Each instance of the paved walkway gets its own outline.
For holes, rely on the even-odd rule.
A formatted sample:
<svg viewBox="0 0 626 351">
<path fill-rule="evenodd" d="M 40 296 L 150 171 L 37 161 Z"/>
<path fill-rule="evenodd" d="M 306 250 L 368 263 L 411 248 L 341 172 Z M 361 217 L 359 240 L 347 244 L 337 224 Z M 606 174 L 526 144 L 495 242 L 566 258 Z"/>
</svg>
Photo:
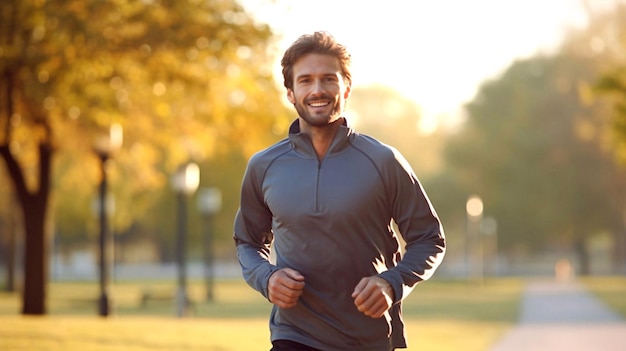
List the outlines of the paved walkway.
<svg viewBox="0 0 626 351">
<path fill-rule="evenodd" d="M 531 281 L 527 286 L 524 294 L 519 325 L 503 336 L 490 351 L 622 351 L 626 351 L 626 321 L 616 313 L 610 310 L 576 281 L 559 282 L 555 280 Z"/>
</svg>

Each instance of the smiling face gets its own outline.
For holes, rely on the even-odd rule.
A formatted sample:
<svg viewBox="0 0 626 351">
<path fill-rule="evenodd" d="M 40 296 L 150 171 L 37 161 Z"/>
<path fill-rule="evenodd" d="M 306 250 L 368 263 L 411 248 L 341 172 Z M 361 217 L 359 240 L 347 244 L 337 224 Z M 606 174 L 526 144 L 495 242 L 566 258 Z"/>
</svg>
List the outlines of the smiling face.
<svg viewBox="0 0 626 351">
<path fill-rule="evenodd" d="M 350 93 L 350 85 L 345 82 L 342 75 L 339 61 L 335 56 L 315 53 L 309 53 L 298 59 L 293 66 L 293 89 L 288 89 L 287 94 L 289 101 L 293 103 L 302 121 L 312 127 L 323 127 L 331 124 L 340 118 Z"/>
</svg>

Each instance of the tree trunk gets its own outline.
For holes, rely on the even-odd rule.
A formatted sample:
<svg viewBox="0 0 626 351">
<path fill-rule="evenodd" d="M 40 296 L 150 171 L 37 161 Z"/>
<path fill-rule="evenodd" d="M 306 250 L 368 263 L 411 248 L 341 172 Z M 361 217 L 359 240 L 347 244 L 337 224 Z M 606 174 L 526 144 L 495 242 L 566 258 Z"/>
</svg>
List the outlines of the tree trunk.
<svg viewBox="0 0 626 351">
<path fill-rule="evenodd" d="M 50 180 L 52 149 L 48 143 L 42 142 L 39 146 L 39 186 L 37 191 L 28 191 L 23 172 L 10 150 L 8 144 L 0 145 L 0 156 L 4 159 L 10 176 L 13 182 L 22 213 L 22 218 L 24 225 L 24 283 L 22 306 L 22 314 L 29 315 L 41 315 L 46 314 L 46 286 L 48 274 L 47 264 L 46 235 L 46 229 L 45 225 L 50 187 Z"/>
<path fill-rule="evenodd" d="M 584 239 L 580 238 L 575 242 L 574 247 L 575 252 L 578 259 L 579 267 L 579 274 L 582 276 L 586 276 L 590 275 L 591 271 L 591 264 L 588 250 Z"/>
<path fill-rule="evenodd" d="M 16 244 L 16 233 L 15 228 L 11 228 L 13 229 L 9 232 L 9 237 L 7 257 L 6 266 L 7 273 L 6 284 L 6 292 L 14 292 L 16 289 L 16 273 L 16 256 L 15 251 L 17 247 Z"/>
<path fill-rule="evenodd" d="M 22 314 L 29 315 L 37 315 L 46 314 L 46 285 L 48 276 L 46 239 L 45 230 L 45 206 L 36 203 L 27 205 L 28 209 L 24 213 L 25 224 L 24 279 Z"/>
<path fill-rule="evenodd" d="M 7 254 L 5 256 L 6 280 L 5 291 L 10 292 L 16 291 L 15 276 L 16 258 L 17 242 L 16 238 L 18 229 L 17 220 L 17 216 L 14 210 L 10 210 L 7 222 L 3 229 L 6 229 L 7 240 L 4 244 L 5 246 L 3 251 Z"/>
</svg>

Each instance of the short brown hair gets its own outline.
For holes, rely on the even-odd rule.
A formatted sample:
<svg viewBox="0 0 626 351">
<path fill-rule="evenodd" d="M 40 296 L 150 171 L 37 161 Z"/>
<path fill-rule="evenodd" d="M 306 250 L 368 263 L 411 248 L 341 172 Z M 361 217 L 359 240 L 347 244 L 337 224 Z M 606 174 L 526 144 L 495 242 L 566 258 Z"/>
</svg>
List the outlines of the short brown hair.
<svg viewBox="0 0 626 351">
<path fill-rule="evenodd" d="M 337 57 L 339 61 L 343 78 L 349 84 L 351 84 L 351 73 L 350 69 L 351 61 L 351 56 L 347 49 L 344 45 L 338 43 L 333 36 L 326 32 L 318 32 L 311 34 L 306 34 L 299 37 L 286 51 L 281 61 L 284 85 L 288 89 L 293 89 L 293 66 L 298 59 L 303 56 L 310 53 L 326 54 Z"/>
</svg>

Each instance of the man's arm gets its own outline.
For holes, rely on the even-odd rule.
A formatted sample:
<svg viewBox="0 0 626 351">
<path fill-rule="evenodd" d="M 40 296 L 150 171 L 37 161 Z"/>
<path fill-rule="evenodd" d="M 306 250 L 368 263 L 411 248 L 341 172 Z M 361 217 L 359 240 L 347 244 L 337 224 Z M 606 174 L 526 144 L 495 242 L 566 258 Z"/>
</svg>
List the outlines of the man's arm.
<svg viewBox="0 0 626 351">
<path fill-rule="evenodd" d="M 248 165 L 242 182 L 240 206 L 235 217 L 234 230 L 234 238 L 238 259 L 242 269 L 243 276 L 249 285 L 269 299 L 268 288 L 268 282 L 271 274 L 278 269 L 270 263 L 270 246 L 273 239 L 273 234 L 271 228 L 272 215 L 264 201 L 260 189 L 262 179 L 258 176 L 259 171 L 254 165 L 254 156 Z"/>
<path fill-rule="evenodd" d="M 393 217 L 406 244 L 406 250 L 402 259 L 397 266 L 379 275 L 390 283 L 395 293 L 394 302 L 399 301 L 408 295 L 416 284 L 430 278 L 443 260 L 446 245 L 443 228 L 435 211 L 419 181 L 404 157 L 394 150 L 395 158 L 386 168 L 387 183 L 392 190 L 390 195 Z"/>
</svg>

